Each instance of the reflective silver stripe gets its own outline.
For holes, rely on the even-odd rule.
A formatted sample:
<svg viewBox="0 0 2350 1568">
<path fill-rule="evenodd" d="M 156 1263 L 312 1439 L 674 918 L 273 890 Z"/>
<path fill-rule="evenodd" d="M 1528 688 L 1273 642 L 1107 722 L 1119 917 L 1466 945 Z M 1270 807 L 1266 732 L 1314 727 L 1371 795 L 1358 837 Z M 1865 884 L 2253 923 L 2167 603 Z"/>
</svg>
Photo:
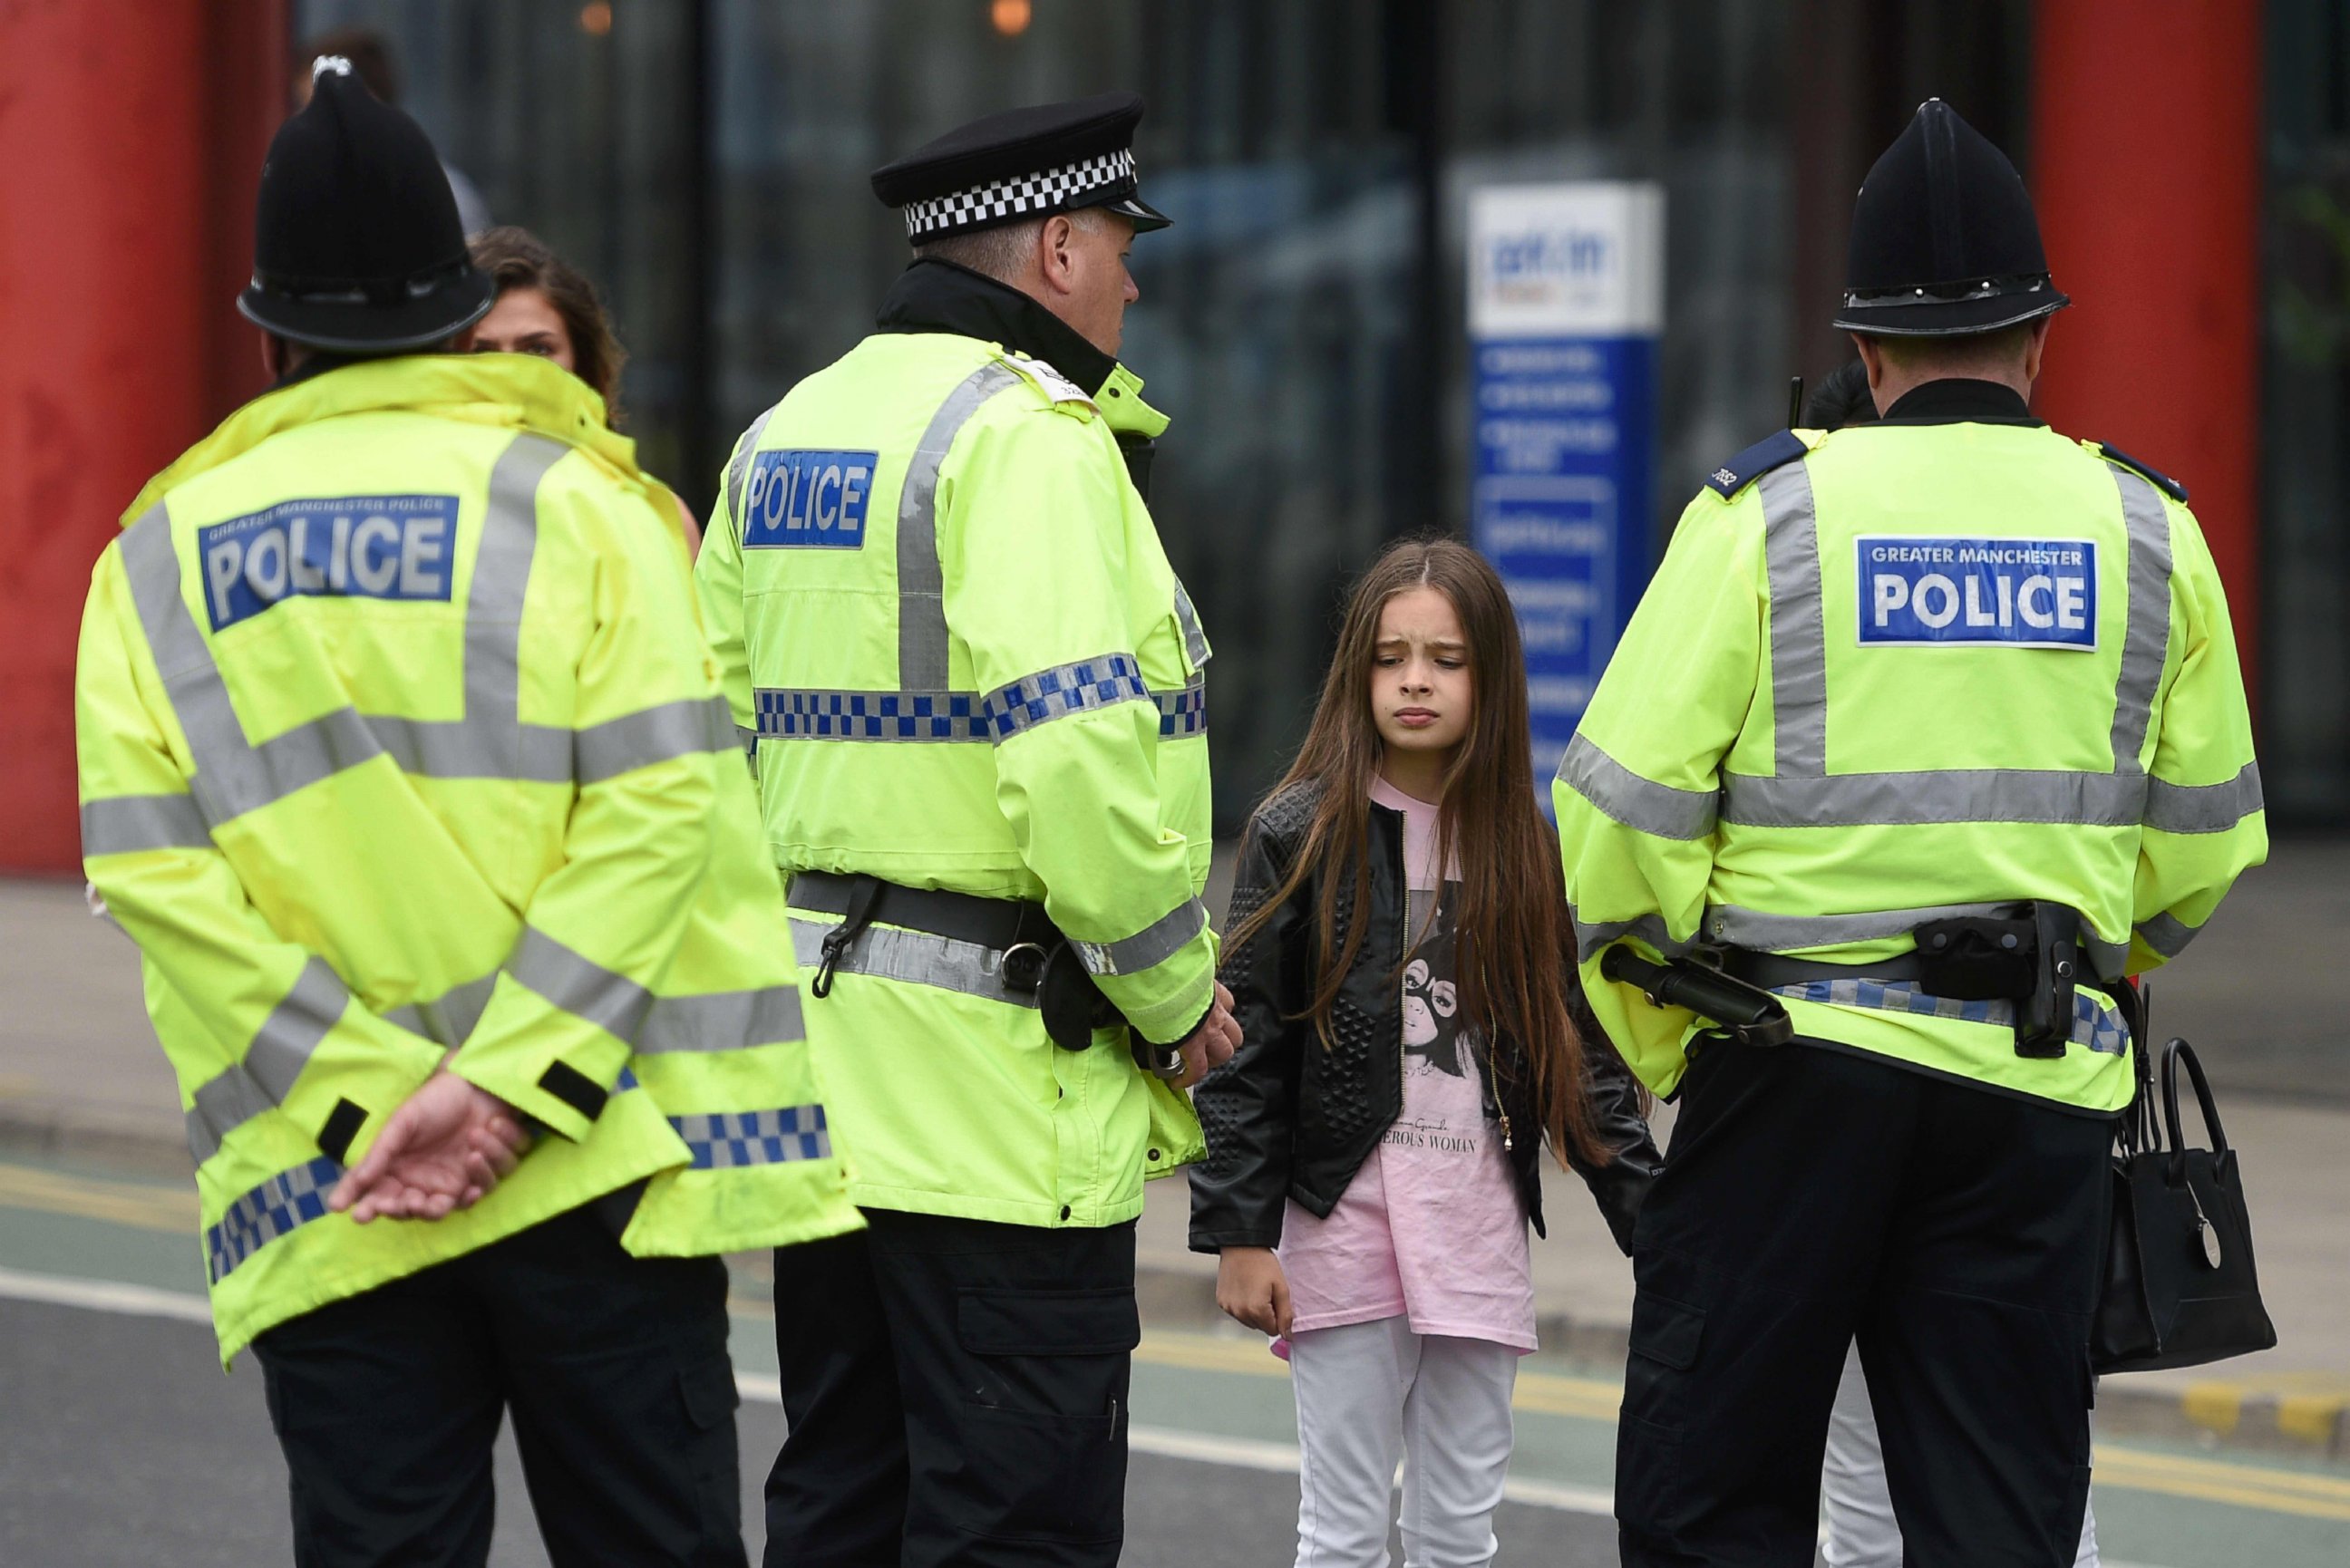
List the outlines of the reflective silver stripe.
<svg viewBox="0 0 2350 1568">
<path fill-rule="evenodd" d="M 178 794 L 106 797 L 84 802 L 80 807 L 80 831 L 83 855 L 88 857 L 176 847 L 211 847 L 212 841 L 201 812 L 192 795 Z"/>
<path fill-rule="evenodd" d="M 495 988 L 496 970 L 473 981 L 461 983 L 435 1000 L 394 1008 L 383 1015 L 387 1021 L 451 1049 L 459 1046 L 472 1034 Z"/>
<path fill-rule="evenodd" d="M 1115 652 L 1037 671 L 985 694 L 981 714 L 990 738 L 997 743 L 1048 722 L 1079 712 L 1096 711 L 1124 701 L 1151 701 L 1151 693 L 1140 672 L 1139 662 L 1132 653 Z"/>
<path fill-rule="evenodd" d="M 2199 786 L 2178 784 L 2158 778 L 2150 779 L 2144 825 L 2149 828 L 2182 835 L 2228 831 L 2251 815 L 2265 809 L 2257 764 L 2248 762 L 2234 778 L 2219 784 Z"/>
<path fill-rule="evenodd" d="M 1629 920 L 1605 922 L 1586 922 L 1570 908 L 1568 916 L 1576 934 L 1578 962 L 1588 962 L 1610 944 L 1630 936 L 1641 939 L 1668 957 L 1679 956 L 1694 945 L 1692 941 L 1673 940 L 1662 917 L 1652 912 Z"/>
<path fill-rule="evenodd" d="M 1037 995 L 1006 990 L 1001 980 L 1002 952 L 981 945 L 876 923 L 868 927 L 836 964 L 836 971 L 925 985 L 1033 1010 L 1039 1006 Z M 823 964 L 822 941 L 838 922 L 806 919 L 795 911 L 790 920 L 795 958 L 804 972 L 812 972 Z"/>
<path fill-rule="evenodd" d="M 1711 940 L 1763 951 L 1787 951 L 1853 944 L 1908 935 L 1918 924 L 1936 919 L 1991 916 L 2008 907 L 2010 901 L 1970 903 L 1905 909 L 1815 916 L 1779 915 L 1731 906 L 1710 907 L 1704 919 L 1704 929 Z"/>
<path fill-rule="evenodd" d="M 504 968 L 508 975 L 555 1006 L 598 1026 L 623 1042 L 635 1042 L 654 1000 L 650 991 L 629 978 L 603 967 L 535 928 L 525 927 L 514 952 Z"/>
<path fill-rule="evenodd" d="M 634 1044 L 638 1054 L 726 1051 L 804 1039 L 801 997 L 795 985 L 755 990 L 654 998 Z"/>
<path fill-rule="evenodd" d="M 646 766 L 695 753 L 733 750 L 736 742 L 731 711 L 723 697 L 676 700 L 580 730 L 574 734 L 572 775 L 582 787 Z"/>
<path fill-rule="evenodd" d="M 218 1151 L 226 1136 L 233 1128 L 275 1106 L 276 1103 L 238 1066 L 232 1066 L 197 1088 L 192 1107 L 185 1113 L 184 1123 L 189 1149 L 195 1163 L 200 1166 Z"/>
<path fill-rule="evenodd" d="M 1622 825 L 1653 836 L 1676 840 L 1692 840 L 1712 832 L 1717 814 L 1717 797 L 1713 792 L 1684 790 L 1648 780 L 1621 765 L 1579 732 L 1573 737 L 1562 756 L 1556 776 L 1596 808 Z"/>
<path fill-rule="evenodd" d="M 463 717 L 470 729 L 493 737 L 513 735 L 517 772 L 523 742 L 519 735 L 519 634 L 536 548 L 537 491 L 545 474 L 571 450 L 550 437 L 526 432 L 517 435 L 495 462 L 490 478 L 482 538 L 475 556 L 466 610 Z"/>
<path fill-rule="evenodd" d="M 119 545 L 137 612 L 197 768 L 189 784 L 197 806 L 212 827 L 379 756 L 389 756 L 408 772 L 433 776 L 515 778 L 557 782 L 569 778 L 571 732 L 517 722 L 519 626 L 535 543 L 536 487 L 546 471 L 570 449 L 548 437 L 526 433 L 515 436 L 493 468 L 484 526 L 467 602 L 464 719 L 457 722 L 363 716 L 351 708 L 339 709 L 255 744 L 248 741 L 216 661 L 187 607 L 166 504 L 160 502 L 125 532 Z"/>
<path fill-rule="evenodd" d="M 186 1121 L 190 1149 L 199 1165 L 211 1157 L 232 1128 L 267 1109 L 283 1103 L 317 1046 L 341 1017 L 351 998 L 346 987 L 323 959 L 312 956 L 246 1046 L 243 1059 L 198 1088 Z"/>
<path fill-rule="evenodd" d="M 1764 512 L 1766 561 L 1771 599 L 1769 616 L 1774 736 L 1774 774 L 1780 777 L 1818 777 L 1825 769 L 1826 655 L 1814 504 L 1805 463 L 1798 461 L 1770 471 L 1755 486 Z"/>
<path fill-rule="evenodd" d="M 1017 370 L 993 359 L 958 385 L 931 419 L 911 457 L 900 491 L 896 545 L 899 615 L 899 687 L 910 692 L 943 691 L 949 680 L 949 640 L 942 597 L 942 575 L 936 540 L 936 493 L 941 467 L 962 428 L 986 400 L 1022 379 Z"/>
<path fill-rule="evenodd" d="M 2111 740 L 2116 772 L 2135 774 L 2144 772 L 2140 755 L 2150 725 L 2167 656 L 2169 635 L 2172 561 L 2168 515 L 2152 483 L 2129 470 L 2108 464 L 2119 490 L 2127 539 L 2127 620 L 2117 680 Z"/>
<path fill-rule="evenodd" d="M 2188 925 L 2165 911 L 2140 922 L 2135 928 L 2137 935 L 2150 950 L 2167 959 L 2178 957 L 2199 932 L 2201 928 Z"/>
<path fill-rule="evenodd" d="M 727 470 L 726 489 L 729 516 L 738 544 L 743 530 L 744 485 L 764 431 L 776 410 L 771 407 L 754 420 L 740 439 Z"/>
<path fill-rule="evenodd" d="M 1990 769 L 1843 774 L 1816 778 L 1786 778 L 1723 774 L 1721 820 L 1742 826 L 1782 827 L 1928 825 L 1978 822 L 2047 824 L 2115 827 L 2137 826 L 2144 814 L 2148 782 L 2143 775 L 2078 772 Z"/>
<path fill-rule="evenodd" d="M 1187 655 L 1195 672 L 1203 668 L 1212 656 L 1195 608 L 1180 578 L 1174 583 L 1175 610 L 1184 640 Z"/>
<path fill-rule="evenodd" d="M 486 716 L 481 721 L 425 721 L 372 714 L 359 720 L 369 735 L 403 772 L 414 775 L 447 779 L 490 779 L 565 784 L 572 779 L 574 732 L 562 727 L 494 722 Z"/>
<path fill-rule="evenodd" d="M 1097 975 L 1130 975 L 1160 964 L 1182 950 L 1208 923 L 1209 915 L 1205 904 L 1194 897 L 1134 935 L 1110 943 L 1073 942 L 1087 971 Z"/>
</svg>

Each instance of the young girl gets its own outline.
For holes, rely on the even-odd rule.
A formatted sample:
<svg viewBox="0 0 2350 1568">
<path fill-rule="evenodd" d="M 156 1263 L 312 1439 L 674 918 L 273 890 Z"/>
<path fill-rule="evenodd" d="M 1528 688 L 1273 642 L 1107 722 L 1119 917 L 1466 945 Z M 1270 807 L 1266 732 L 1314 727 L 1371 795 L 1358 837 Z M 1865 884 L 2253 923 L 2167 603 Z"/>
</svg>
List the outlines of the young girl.
<svg viewBox="0 0 2350 1568">
<path fill-rule="evenodd" d="M 1438 539 L 1398 543 L 1380 556 L 1356 588 L 1308 735 L 1294 767 L 1255 815 L 1243 843 L 1224 966 L 1245 1044 L 1195 1092 L 1210 1156 L 1193 1177 L 1192 1247 L 1220 1252 L 1218 1303 L 1235 1319 L 1274 1335 L 1292 1364 L 1302 1451 L 1298 1568 L 1387 1563 L 1388 1499 L 1399 1449 L 1406 1464 L 1401 1527 L 1409 1567 L 1487 1563 L 1513 1433 L 1509 1408 L 1517 1357 L 1535 1345 L 1527 1225 L 1541 1229 L 1538 1148 L 1544 1139 L 1586 1176 L 1621 1245 L 1657 1159 L 1630 1075 L 1602 1040 L 1583 1044 L 1569 1016 L 1573 944 L 1554 844 L 1533 792 L 1523 670 L 1514 614 L 1497 575 L 1467 545 Z"/>
</svg>

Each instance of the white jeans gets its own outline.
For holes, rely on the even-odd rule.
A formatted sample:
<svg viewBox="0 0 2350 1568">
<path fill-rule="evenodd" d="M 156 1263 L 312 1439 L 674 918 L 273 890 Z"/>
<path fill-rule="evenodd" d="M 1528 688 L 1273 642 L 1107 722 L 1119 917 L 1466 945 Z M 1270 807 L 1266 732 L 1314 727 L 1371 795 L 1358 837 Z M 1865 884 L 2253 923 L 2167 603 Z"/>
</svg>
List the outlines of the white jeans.
<svg viewBox="0 0 2350 1568">
<path fill-rule="evenodd" d="M 1828 1568 L 1902 1568 L 1903 1544 L 1887 1489 L 1882 1447 L 1856 1345 L 1849 1350 L 1831 1415 L 1823 1472 L 1823 1503 L 1826 1524 L 1821 1555 Z M 2093 1510 L 2085 1509 L 2075 1568 L 2099 1568 Z"/>
<path fill-rule="evenodd" d="M 1516 1349 L 1483 1341 L 1416 1334 L 1401 1315 L 1292 1335 L 1290 1359 L 1298 1415 L 1301 1492 L 1296 1568 L 1387 1568 L 1390 1499 L 1399 1456 L 1403 1462 L 1400 1530 L 1407 1568 L 1484 1568 L 1497 1552 L 1491 1519 L 1502 1498 L 1513 1438 L 1511 1401 L 1519 1356 Z"/>
</svg>

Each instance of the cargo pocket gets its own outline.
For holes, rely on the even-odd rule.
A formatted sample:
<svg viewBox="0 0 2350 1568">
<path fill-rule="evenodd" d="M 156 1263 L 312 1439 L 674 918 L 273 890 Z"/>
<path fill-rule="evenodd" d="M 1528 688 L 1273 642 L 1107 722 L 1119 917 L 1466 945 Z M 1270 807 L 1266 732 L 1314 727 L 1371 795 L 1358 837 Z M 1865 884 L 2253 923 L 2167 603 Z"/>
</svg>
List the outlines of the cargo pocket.
<svg viewBox="0 0 2350 1568">
<path fill-rule="evenodd" d="M 683 1457 L 693 1480 L 693 1500 L 702 1542 L 706 1545 L 739 1537 L 741 1521 L 738 1437 L 733 1413 L 741 1401 L 730 1358 L 723 1354 L 681 1368 L 677 1375 L 678 1391 L 685 1420 Z"/>
<path fill-rule="evenodd" d="M 964 1292 L 958 1302 L 957 1332 L 974 1377 L 958 1415 L 963 1437 L 959 1468 L 941 1478 L 941 1512 L 956 1528 L 976 1538 L 1002 1542 L 1077 1544 L 1116 1542 L 1122 1532 L 1126 1465 L 1128 1356 L 1139 1341 L 1139 1309 L 1129 1288 L 1100 1290 Z"/>
<path fill-rule="evenodd" d="M 1675 1542 L 1694 1517 L 1694 1505 L 1686 1479 L 1682 1448 L 1687 1405 L 1682 1386 L 1701 1353 L 1705 1309 L 1643 1289 L 1636 1297 L 1631 1326 L 1624 1405 L 1619 1417 L 1616 1489 L 1617 1511 L 1627 1539 L 1655 1545 Z"/>
</svg>

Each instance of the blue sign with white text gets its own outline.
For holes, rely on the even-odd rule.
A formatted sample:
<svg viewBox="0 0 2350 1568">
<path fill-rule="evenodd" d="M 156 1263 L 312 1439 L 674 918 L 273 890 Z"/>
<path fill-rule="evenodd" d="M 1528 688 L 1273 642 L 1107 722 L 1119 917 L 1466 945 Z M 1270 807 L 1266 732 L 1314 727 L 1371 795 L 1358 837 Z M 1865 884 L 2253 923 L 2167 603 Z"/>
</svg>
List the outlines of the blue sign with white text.
<svg viewBox="0 0 2350 1568">
<path fill-rule="evenodd" d="M 785 450 L 756 453 L 746 488 L 740 538 L 743 548 L 813 547 L 821 548 L 860 548 L 866 537 L 866 520 L 878 455 L 875 452 Z"/>
<path fill-rule="evenodd" d="M 449 600 L 452 596 L 458 497 L 445 493 L 294 500 L 198 530 L 198 551 L 210 623 L 215 633 L 253 617 L 290 597 L 354 597 L 398 600 Z"/>
<path fill-rule="evenodd" d="M 1471 521 L 1473 541 L 1502 575 L 1516 612 L 1525 656 L 1534 768 L 1545 784 L 1571 737 L 1647 576 L 1654 454 L 1656 337 L 1490 338 L 1471 348 L 1476 400 Z"/>
<path fill-rule="evenodd" d="M 2089 540 L 1864 536 L 1856 541 L 1858 639 L 1862 645 L 2001 644 L 2020 647 L 2095 650 L 2097 635 L 2096 545 Z"/>
</svg>

